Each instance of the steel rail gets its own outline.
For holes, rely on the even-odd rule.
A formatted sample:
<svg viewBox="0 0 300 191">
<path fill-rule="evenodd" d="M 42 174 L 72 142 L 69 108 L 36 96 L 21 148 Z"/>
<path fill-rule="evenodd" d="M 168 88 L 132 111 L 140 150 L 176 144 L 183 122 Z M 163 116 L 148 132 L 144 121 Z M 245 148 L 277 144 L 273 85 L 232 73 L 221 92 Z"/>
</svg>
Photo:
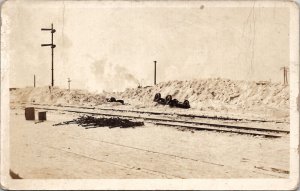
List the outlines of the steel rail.
<svg viewBox="0 0 300 191">
<path fill-rule="evenodd" d="M 53 108 L 37 107 L 35 108 L 40 109 L 58 111 L 62 111 L 82 114 L 99 115 L 113 117 L 122 117 L 134 119 L 142 119 L 157 125 L 161 125 L 172 126 L 182 127 L 191 129 L 204 130 L 212 131 L 227 132 L 242 134 L 246 134 L 251 135 L 268 137 L 275 138 L 281 137 L 284 135 L 289 134 L 289 131 L 285 130 L 281 130 L 261 128 L 249 127 L 236 125 L 222 124 L 218 123 L 196 122 L 177 120 L 158 118 L 149 117 L 135 116 L 115 114 L 109 113 L 105 113 L 85 111 L 72 110 L 60 108 Z"/>
<path fill-rule="evenodd" d="M 263 119 L 253 119 L 241 118 L 233 117 L 215 116 L 201 115 L 189 114 L 171 113 L 159 112 L 149 111 L 129 110 L 122 109 L 106 108 L 100 108 L 85 106 L 64 105 L 59 105 L 55 104 L 51 106 L 61 107 L 77 108 L 88 109 L 94 109 L 106 111 L 113 111 L 126 112 L 141 113 L 157 115 L 176 115 L 180 117 L 199 118 L 211 119 L 220 120 L 237 121 L 241 121 L 260 122 L 267 122 L 284 123 L 288 123 L 284 121 L 267 120 Z M 47 104 L 33 103 L 31 104 L 34 105 L 39 105 L 50 106 L 52 105 Z"/>
</svg>

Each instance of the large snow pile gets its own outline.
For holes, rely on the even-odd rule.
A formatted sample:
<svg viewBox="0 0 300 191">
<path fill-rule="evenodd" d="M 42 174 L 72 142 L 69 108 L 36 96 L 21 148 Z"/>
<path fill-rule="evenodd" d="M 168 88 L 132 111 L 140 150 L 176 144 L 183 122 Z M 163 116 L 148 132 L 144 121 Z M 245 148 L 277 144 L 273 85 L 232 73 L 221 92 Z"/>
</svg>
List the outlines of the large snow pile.
<svg viewBox="0 0 300 191">
<path fill-rule="evenodd" d="M 55 88 L 49 89 L 49 87 L 29 88 L 24 88 L 11 91 L 11 101 L 20 102 L 30 102 L 54 104 L 61 103 L 61 104 L 100 105 L 107 102 L 104 99 L 112 96 L 118 99 L 122 99 L 133 106 L 142 107 L 151 107 L 155 105 L 153 101 L 154 95 L 159 92 L 163 97 L 170 95 L 180 101 L 189 100 L 192 109 L 213 109 L 222 110 L 233 109 L 274 108 L 288 110 L 289 108 L 289 86 L 284 86 L 279 83 L 274 83 L 260 84 L 255 82 L 235 81 L 217 78 L 218 79 L 209 79 L 185 81 L 173 81 L 160 83 L 155 86 L 127 89 L 123 92 L 115 92 L 109 93 L 105 92 L 101 94 L 94 94 L 81 90 L 73 90 L 69 91 L 64 89 Z"/>
<path fill-rule="evenodd" d="M 65 89 L 61 89 L 56 87 L 50 89 L 49 87 L 39 87 L 35 88 L 31 87 L 26 87 L 28 88 L 24 88 L 13 90 L 11 91 L 10 96 L 10 100 L 14 102 L 33 102 L 37 103 L 60 104 L 71 104 L 69 105 L 77 104 L 81 105 L 90 104 L 97 105 L 101 104 L 105 102 L 105 97 L 101 94 L 93 94 L 86 91 L 80 90 L 73 90 L 69 91 Z"/>
<path fill-rule="evenodd" d="M 287 109 L 289 108 L 289 86 L 284 86 L 279 83 L 263 83 L 240 81 L 235 81 L 217 78 L 218 79 L 209 79 L 185 81 L 173 81 L 160 83 L 155 86 L 130 89 L 126 89 L 126 91 L 112 94 L 120 99 L 132 100 L 132 102 L 148 104 L 147 103 L 153 104 L 154 95 L 159 92 L 163 97 L 170 95 L 180 101 L 187 99 L 190 101 L 191 107 L 196 108 L 202 108 L 210 105 L 221 106 L 237 106 L 240 108 L 263 107 Z"/>
</svg>

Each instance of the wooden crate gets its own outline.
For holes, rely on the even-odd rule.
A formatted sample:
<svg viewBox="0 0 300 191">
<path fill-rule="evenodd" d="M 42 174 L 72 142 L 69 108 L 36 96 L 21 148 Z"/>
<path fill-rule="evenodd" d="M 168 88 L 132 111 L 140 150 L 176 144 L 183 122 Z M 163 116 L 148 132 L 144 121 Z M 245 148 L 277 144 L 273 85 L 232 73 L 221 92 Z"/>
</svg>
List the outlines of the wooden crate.
<svg viewBox="0 0 300 191">
<path fill-rule="evenodd" d="M 41 111 L 43 112 L 38 112 L 38 119 L 41 121 L 45 121 L 46 119 L 46 111 Z"/>
<path fill-rule="evenodd" d="M 35 120 L 35 111 L 34 107 L 28 107 L 26 108 L 25 109 L 25 119 L 28 120 Z"/>
</svg>

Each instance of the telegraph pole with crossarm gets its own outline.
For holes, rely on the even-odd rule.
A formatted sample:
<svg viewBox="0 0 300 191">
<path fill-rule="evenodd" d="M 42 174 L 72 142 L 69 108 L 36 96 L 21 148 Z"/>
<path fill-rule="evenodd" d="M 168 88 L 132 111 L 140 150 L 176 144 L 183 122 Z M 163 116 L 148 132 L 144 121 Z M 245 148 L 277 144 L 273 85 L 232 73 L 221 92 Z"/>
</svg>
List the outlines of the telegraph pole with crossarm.
<svg viewBox="0 0 300 191">
<path fill-rule="evenodd" d="M 53 61 L 54 53 L 54 49 L 56 46 L 57 45 L 53 44 L 53 35 L 56 31 L 57 30 L 53 29 L 53 24 L 51 24 L 51 28 L 41 28 L 42 31 L 50 31 L 51 33 L 51 44 L 41 44 L 42 48 L 44 46 L 51 46 L 52 54 L 51 53 L 52 57 L 51 63 L 52 65 L 51 71 L 52 70 L 51 74 L 52 78 L 51 82 L 52 88 L 54 85 L 54 59 Z"/>
</svg>

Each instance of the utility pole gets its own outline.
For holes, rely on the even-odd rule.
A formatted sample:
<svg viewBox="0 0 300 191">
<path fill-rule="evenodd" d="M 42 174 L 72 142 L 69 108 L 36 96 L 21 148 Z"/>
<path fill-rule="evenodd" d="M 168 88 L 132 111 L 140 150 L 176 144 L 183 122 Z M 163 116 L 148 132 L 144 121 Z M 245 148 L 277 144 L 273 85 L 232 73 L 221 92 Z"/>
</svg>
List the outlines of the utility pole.
<svg viewBox="0 0 300 191">
<path fill-rule="evenodd" d="M 70 82 L 71 82 L 70 78 L 68 78 L 68 89 L 70 92 Z"/>
<path fill-rule="evenodd" d="M 287 68 L 289 67 L 284 66 L 283 68 L 282 66 L 280 70 L 283 70 L 283 78 L 284 84 L 282 85 L 288 85 L 288 80 L 287 76 L 289 76 L 287 74 L 289 69 Z"/>
<path fill-rule="evenodd" d="M 53 44 L 53 35 L 56 31 L 57 30 L 53 29 L 53 24 L 51 24 L 51 28 L 41 28 L 42 31 L 51 31 L 51 44 L 41 44 L 42 48 L 44 46 L 51 46 L 52 54 L 51 53 L 52 58 L 51 62 L 52 66 L 51 70 L 52 70 L 51 74 L 52 78 L 51 82 L 52 88 L 54 85 L 54 59 L 53 61 L 54 57 L 54 49 L 56 46 L 57 45 Z"/>
<path fill-rule="evenodd" d="M 34 89 L 36 86 L 36 78 L 34 74 Z"/>
<path fill-rule="evenodd" d="M 156 62 L 158 61 L 154 61 L 154 85 L 156 85 Z"/>
</svg>

